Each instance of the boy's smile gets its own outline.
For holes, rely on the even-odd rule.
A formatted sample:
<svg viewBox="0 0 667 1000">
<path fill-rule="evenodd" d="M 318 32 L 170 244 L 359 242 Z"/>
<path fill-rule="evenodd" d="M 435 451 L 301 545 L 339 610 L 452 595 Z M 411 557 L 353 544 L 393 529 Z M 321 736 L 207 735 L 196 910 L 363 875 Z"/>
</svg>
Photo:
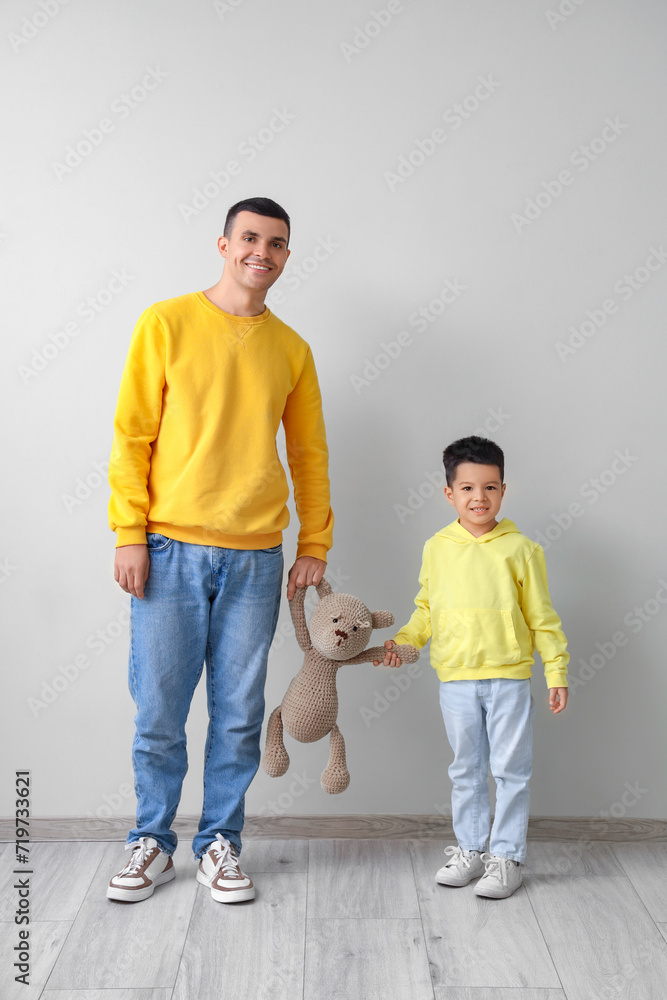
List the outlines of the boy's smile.
<svg viewBox="0 0 667 1000">
<path fill-rule="evenodd" d="M 499 511 L 506 486 L 501 481 L 499 468 L 495 465 L 484 465 L 472 462 L 462 462 L 457 468 L 455 481 L 451 487 L 446 486 L 444 490 L 447 499 L 457 512 L 460 524 L 474 536 L 478 537 L 493 530 L 497 523 L 496 516 Z"/>
</svg>

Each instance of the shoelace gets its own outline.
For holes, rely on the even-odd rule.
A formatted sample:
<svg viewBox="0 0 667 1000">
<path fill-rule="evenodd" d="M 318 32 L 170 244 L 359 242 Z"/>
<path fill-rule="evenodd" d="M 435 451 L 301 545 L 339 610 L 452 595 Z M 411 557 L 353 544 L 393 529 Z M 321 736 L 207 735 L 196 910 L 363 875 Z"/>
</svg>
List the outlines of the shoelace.
<svg viewBox="0 0 667 1000">
<path fill-rule="evenodd" d="M 499 878 L 503 887 L 507 887 L 507 867 L 508 863 L 507 859 L 494 856 L 487 854 L 482 854 L 482 859 L 485 863 L 485 875 L 491 875 Z"/>
<path fill-rule="evenodd" d="M 217 834 L 216 838 L 220 845 L 220 848 L 211 846 L 210 851 L 216 862 L 214 873 L 216 875 L 221 871 L 223 876 L 233 875 L 238 876 L 239 872 L 237 856 L 230 842 L 221 836 L 221 834 Z"/>
<path fill-rule="evenodd" d="M 145 838 L 140 838 L 139 841 L 130 843 L 126 845 L 125 850 L 133 850 L 131 858 L 127 865 L 119 875 L 127 875 L 134 874 L 144 863 L 149 850 L 146 845 Z"/>
<path fill-rule="evenodd" d="M 450 856 L 450 860 L 447 861 L 445 867 L 456 864 L 461 861 L 466 868 L 470 867 L 470 860 L 464 854 L 462 849 L 458 846 L 450 846 L 444 849 L 444 853 Z"/>
</svg>

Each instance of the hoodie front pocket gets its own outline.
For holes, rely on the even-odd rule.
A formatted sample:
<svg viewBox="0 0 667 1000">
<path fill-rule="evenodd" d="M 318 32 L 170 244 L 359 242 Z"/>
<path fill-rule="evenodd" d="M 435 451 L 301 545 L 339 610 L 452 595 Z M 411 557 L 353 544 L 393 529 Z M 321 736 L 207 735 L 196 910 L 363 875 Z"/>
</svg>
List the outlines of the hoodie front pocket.
<svg viewBox="0 0 667 1000">
<path fill-rule="evenodd" d="M 493 609 L 464 608 L 447 611 L 440 613 L 440 646 L 442 653 L 443 664 L 450 668 L 495 668 L 519 662 L 522 656 L 515 632 L 511 612 Z"/>
</svg>

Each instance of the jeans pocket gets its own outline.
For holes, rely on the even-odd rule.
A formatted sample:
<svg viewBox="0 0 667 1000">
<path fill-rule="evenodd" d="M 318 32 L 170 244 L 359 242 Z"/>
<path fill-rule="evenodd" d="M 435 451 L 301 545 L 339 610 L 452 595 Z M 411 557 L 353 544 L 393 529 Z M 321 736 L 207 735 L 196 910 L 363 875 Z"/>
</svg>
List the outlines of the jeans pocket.
<svg viewBox="0 0 667 1000">
<path fill-rule="evenodd" d="M 163 551 L 169 548 L 172 544 L 174 540 L 158 533 L 151 533 L 146 533 L 146 542 L 148 550 L 150 554 Z"/>
<path fill-rule="evenodd" d="M 279 545 L 273 547 L 261 549 L 260 551 L 266 554 L 277 554 L 281 553 L 282 549 L 282 543 L 277 544 Z"/>
</svg>

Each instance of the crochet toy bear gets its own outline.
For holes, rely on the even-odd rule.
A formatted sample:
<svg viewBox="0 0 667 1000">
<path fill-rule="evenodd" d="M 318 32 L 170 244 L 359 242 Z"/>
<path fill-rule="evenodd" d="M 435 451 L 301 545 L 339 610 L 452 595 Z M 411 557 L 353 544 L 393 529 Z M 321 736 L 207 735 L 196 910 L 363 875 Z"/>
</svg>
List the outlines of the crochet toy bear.
<svg viewBox="0 0 667 1000">
<path fill-rule="evenodd" d="M 283 728 L 297 741 L 304 743 L 317 741 L 330 734 L 329 762 L 321 777 L 322 789 L 331 794 L 343 792 L 350 782 L 343 737 L 336 723 L 338 711 L 336 675 L 339 668 L 346 665 L 383 660 L 386 652 L 384 646 L 365 648 L 373 629 L 389 627 L 394 621 L 394 616 L 388 611 L 371 612 L 359 599 L 350 595 L 333 593 L 328 582 L 323 578 L 316 589 L 320 599 L 311 616 L 309 631 L 305 616 L 304 603 L 307 588 L 298 588 L 290 602 L 290 610 L 297 640 L 305 655 L 303 666 L 291 682 L 281 705 L 272 712 L 268 724 L 263 767 L 272 778 L 285 774 L 290 762 L 283 740 Z M 397 645 L 393 651 L 405 662 L 415 662 L 420 654 L 412 645 Z"/>
</svg>

